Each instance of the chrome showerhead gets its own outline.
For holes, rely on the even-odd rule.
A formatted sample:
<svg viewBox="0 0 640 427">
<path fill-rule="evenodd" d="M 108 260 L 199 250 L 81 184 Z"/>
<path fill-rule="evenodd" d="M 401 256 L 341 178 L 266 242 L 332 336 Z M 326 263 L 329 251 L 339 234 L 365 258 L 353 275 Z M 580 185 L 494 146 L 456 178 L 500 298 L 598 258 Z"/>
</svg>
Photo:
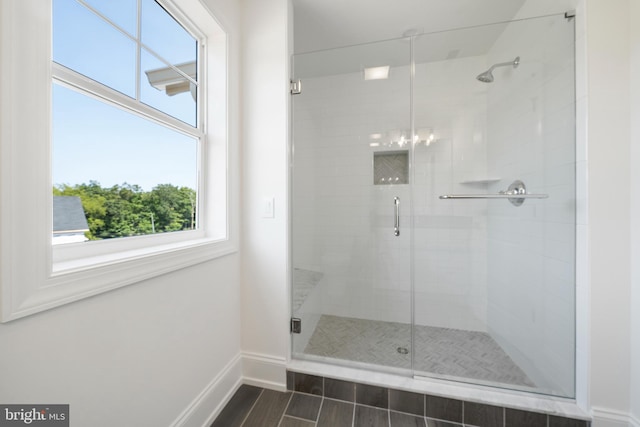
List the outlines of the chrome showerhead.
<svg viewBox="0 0 640 427">
<path fill-rule="evenodd" d="M 493 69 L 498 67 L 509 66 L 513 66 L 514 69 L 517 68 L 520 62 L 520 58 L 518 55 L 513 61 L 495 64 L 486 71 L 478 75 L 476 78 L 478 80 L 485 83 L 490 83 L 494 81 L 494 77 L 492 73 Z"/>
<path fill-rule="evenodd" d="M 494 77 L 491 70 L 487 70 L 476 77 L 479 81 L 486 83 L 490 83 L 494 81 Z"/>
</svg>

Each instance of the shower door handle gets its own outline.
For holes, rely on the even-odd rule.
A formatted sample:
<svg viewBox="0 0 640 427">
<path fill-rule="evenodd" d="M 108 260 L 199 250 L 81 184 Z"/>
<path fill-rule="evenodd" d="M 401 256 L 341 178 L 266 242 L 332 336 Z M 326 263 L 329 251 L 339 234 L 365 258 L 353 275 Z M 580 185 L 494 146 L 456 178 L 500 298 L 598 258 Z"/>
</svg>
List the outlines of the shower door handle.
<svg viewBox="0 0 640 427">
<path fill-rule="evenodd" d="M 394 197 L 395 218 L 394 229 L 394 235 L 399 237 L 400 233 L 400 217 L 399 210 L 400 200 L 398 196 Z"/>
</svg>

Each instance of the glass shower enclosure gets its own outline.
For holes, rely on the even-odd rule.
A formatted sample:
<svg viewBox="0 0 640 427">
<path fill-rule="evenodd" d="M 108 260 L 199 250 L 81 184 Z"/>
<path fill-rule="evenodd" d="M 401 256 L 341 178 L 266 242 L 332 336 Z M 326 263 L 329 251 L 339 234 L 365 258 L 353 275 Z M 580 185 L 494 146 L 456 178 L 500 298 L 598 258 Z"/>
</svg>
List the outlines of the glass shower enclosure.
<svg viewBox="0 0 640 427">
<path fill-rule="evenodd" d="M 293 55 L 293 77 L 301 82 L 301 93 L 292 97 L 292 316 L 301 321 L 300 333 L 292 334 L 293 357 L 419 377 L 431 377 L 567 397 L 575 395 L 575 147 L 574 20 L 558 15 L 421 35 L 376 43 Z"/>
</svg>

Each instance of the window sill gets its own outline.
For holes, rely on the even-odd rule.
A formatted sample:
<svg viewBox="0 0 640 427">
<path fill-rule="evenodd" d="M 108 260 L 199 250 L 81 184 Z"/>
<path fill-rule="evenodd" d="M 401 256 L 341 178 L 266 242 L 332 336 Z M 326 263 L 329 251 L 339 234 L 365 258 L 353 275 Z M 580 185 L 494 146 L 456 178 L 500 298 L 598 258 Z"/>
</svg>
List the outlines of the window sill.
<svg viewBox="0 0 640 427">
<path fill-rule="evenodd" d="M 123 265 L 134 262 L 139 263 L 143 262 L 156 264 L 162 262 L 163 267 L 169 266 L 171 271 L 231 253 L 236 250 L 225 240 L 219 240 L 200 238 L 177 243 L 173 243 L 111 253 L 61 262 L 54 262 L 52 270 L 52 278 L 54 278 L 90 270 L 92 275 L 98 268 L 111 268 L 120 269 Z"/>
<path fill-rule="evenodd" d="M 180 243 L 175 243 L 151 248 L 134 250 L 55 264 L 55 269 L 50 276 L 33 287 L 24 299 L 11 301 L 12 308 L 3 312 L 2 322 L 16 319 L 142 281 L 237 252 L 237 244 L 228 240 L 216 240 L 204 238 Z"/>
</svg>

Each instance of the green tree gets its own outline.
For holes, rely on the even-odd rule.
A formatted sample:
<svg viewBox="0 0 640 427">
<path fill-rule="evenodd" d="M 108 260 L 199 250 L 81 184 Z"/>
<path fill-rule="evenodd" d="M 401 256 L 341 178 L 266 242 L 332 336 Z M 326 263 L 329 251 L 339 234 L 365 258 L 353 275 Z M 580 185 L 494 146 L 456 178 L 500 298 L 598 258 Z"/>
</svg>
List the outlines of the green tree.
<svg viewBox="0 0 640 427">
<path fill-rule="evenodd" d="M 195 202 L 195 191 L 186 187 L 179 187 L 168 184 L 161 184 L 153 188 L 150 194 L 150 201 L 151 209 L 155 214 L 157 231 L 173 231 L 191 229 L 194 225 L 192 219 L 192 208 Z"/>
<path fill-rule="evenodd" d="M 91 181 L 87 184 L 78 184 L 71 186 L 67 184 L 58 185 L 53 188 L 53 195 L 60 196 L 77 196 L 81 199 L 90 231 L 85 235 L 92 240 L 131 236 L 191 229 L 195 228 L 196 196 L 195 190 L 185 187 L 179 187 L 169 184 L 162 184 L 155 187 L 149 192 L 145 192 L 140 186 L 125 183 L 107 188 L 101 187 L 97 181 Z"/>
</svg>

